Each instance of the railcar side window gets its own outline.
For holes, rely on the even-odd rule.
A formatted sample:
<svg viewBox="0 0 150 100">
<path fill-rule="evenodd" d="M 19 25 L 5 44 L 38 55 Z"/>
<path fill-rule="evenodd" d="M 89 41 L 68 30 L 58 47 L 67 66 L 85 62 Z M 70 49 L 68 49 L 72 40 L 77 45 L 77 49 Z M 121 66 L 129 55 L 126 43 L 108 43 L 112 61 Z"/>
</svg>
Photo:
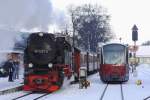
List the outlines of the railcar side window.
<svg viewBox="0 0 150 100">
<path fill-rule="evenodd" d="M 64 53 L 65 51 L 65 64 L 71 64 L 71 53 L 69 51 L 65 50 Z"/>
</svg>

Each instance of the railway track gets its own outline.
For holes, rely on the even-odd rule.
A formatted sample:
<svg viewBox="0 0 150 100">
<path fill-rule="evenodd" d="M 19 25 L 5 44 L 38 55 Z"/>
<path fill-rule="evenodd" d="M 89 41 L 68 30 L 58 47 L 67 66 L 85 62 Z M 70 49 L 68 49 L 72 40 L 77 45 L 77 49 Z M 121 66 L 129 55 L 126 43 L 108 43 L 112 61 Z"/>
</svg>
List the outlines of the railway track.
<svg viewBox="0 0 150 100">
<path fill-rule="evenodd" d="M 17 97 L 11 100 L 16 100 L 22 98 L 31 94 L 33 93 L 31 92 L 32 93 L 28 93 L 21 96 Z"/>
<path fill-rule="evenodd" d="M 110 94 L 112 90 L 112 87 L 111 87 L 112 85 L 111 84 L 107 84 L 104 89 L 100 97 L 100 100 L 108 100 L 108 99 L 110 97 L 110 98 L 113 98 L 113 96 Z M 122 84 L 119 84 L 119 88 L 120 90 L 119 90 L 120 91 L 120 94 L 118 92 L 116 96 L 119 96 L 119 97 L 116 97 L 119 98 L 118 100 L 124 100 L 123 87 Z M 116 87 L 116 86 L 115 86 Z M 115 92 L 115 91 L 114 92 Z M 110 93 L 109 92 L 110 92 Z M 120 96 L 119 95 L 120 95 Z M 111 96 L 112 96 L 112 97 Z M 116 100 L 116 99 L 115 100 Z"/>
<path fill-rule="evenodd" d="M 147 97 L 142 100 L 149 100 L 150 98 L 150 96 Z"/>
<path fill-rule="evenodd" d="M 122 83 L 121 85 L 120 83 L 121 93 L 121 100 L 124 100 L 123 89 Z"/>
<path fill-rule="evenodd" d="M 50 94 L 51 93 L 47 93 L 45 94 L 44 94 L 40 96 L 33 99 L 33 100 L 37 100 L 41 98 Z"/>
<path fill-rule="evenodd" d="M 37 94 L 32 92 L 25 94 L 12 99 L 13 100 L 17 100 L 27 98 L 31 99 L 29 98 L 31 95 L 32 99 L 33 100 L 37 100 L 41 98 L 50 94 L 50 93 L 41 94 Z M 36 95 L 40 95 L 38 96 L 34 96 L 34 94 Z"/>
<path fill-rule="evenodd" d="M 107 89 L 109 84 L 107 84 L 104 89 L 100 98 L 100 100 L 103 100 L 103 98 Z"/>
</svg>

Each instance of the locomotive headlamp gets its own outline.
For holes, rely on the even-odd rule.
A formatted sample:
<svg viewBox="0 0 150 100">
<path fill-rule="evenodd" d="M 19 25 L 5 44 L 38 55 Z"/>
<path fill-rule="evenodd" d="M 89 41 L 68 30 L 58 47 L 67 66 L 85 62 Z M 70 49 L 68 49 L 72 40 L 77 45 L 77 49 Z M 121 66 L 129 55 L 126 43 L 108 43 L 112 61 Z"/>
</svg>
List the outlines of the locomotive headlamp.
<svg viewBox="0 0 150 100">
<path fill-rule="evenodd" d="M 5 70 L 2 68 L 0 70 L 2 72 Z"/>
<path fill-rule="evenodd" d="M 49 63 L 48 66 L 50 68 L 52 68 L 53 65 L 51 64 L 53 63 Z"/>
<path fill-rule="evenodd" d="M 42 38 L 43 34 L 44 33 L 39 33 L 39 37 L 40 35 Z"/>
<path fill-rule="evenodd" d="M 30 68 L 34 67 L 33 66 L 32 62 L 31 64 L 30 62 L 28 66 L 30 67 L 28 68 Z"/>
</svg>

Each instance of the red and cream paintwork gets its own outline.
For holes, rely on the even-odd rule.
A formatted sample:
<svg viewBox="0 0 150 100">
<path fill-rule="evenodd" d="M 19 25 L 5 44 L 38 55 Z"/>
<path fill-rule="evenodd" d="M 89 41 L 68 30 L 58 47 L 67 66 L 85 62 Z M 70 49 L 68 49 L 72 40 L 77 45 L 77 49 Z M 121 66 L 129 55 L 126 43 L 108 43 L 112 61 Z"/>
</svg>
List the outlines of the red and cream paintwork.
<svg viewBox="0 0 150 100">
<path fill-rule="evenodd" d="M 129 80 L 129 74 L 128 57 L 128 47 L 126 45 L 115 43 L 111 43 L 113 44 L 107 44 L 103 46 L 102 45 L 101 52 L 101 58 L 100 56 L 101 60 L 100 69 L 99 71 L 100 77 L 103 82 L 124 82 Z"/>
</svg>

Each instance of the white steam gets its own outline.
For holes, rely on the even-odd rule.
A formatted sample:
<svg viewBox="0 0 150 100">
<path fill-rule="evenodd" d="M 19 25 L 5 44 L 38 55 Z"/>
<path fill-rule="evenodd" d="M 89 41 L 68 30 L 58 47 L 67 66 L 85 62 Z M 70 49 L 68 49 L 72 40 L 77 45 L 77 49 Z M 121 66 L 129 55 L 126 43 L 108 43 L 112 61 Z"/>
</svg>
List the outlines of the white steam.
<svg viewBox="0 0 150 100">
<path fill-rule="evenodd" d="M 15 44 L 16 37 L 19 37 L 19 33 L 18 35 L 19 32 L 13 31 L 4 30 L 0 29 L 0 62 L 1 62 L 6 59 L 6 54 L 10 52 L 10 49 L 11 51 L 14 46 L 14 42 Z"/>
<path fill-rule="evenodd" d="M 35 31 L 39 31 L 48 32 L 48 29 L 50 25 L 55 24 L 59 24 L 63 23 L 64 16 L 63 12 L 58 11 L 55 9 L 54 11 L 52 4 L 50 0 L 0 0 L 0 54 L 2 50 L 3 51 L 6 51 L 12 49 L 14 45 L 16 38 L 19 37 L 20 33 L 20 31 L 31 31 L 29 32 Z M 4 57 L 2 56 L 1 56 L 2 58 Z"/>
<path fill-rule="evenodd" d="M 23 29 L 27 30 L 31 30 L 35 28 L 39 29 L 39 31 L 46 31 L 48 30 L 48 26 L 51 22 L 52 21 L 51 17 L 52 13 L 52 5 L 50 1 L 51 0 L 1 0 L 0 3 L 0 28 L 3 29 L 11 30 L 15 30 L 19 31 Z"/>
</svg>

